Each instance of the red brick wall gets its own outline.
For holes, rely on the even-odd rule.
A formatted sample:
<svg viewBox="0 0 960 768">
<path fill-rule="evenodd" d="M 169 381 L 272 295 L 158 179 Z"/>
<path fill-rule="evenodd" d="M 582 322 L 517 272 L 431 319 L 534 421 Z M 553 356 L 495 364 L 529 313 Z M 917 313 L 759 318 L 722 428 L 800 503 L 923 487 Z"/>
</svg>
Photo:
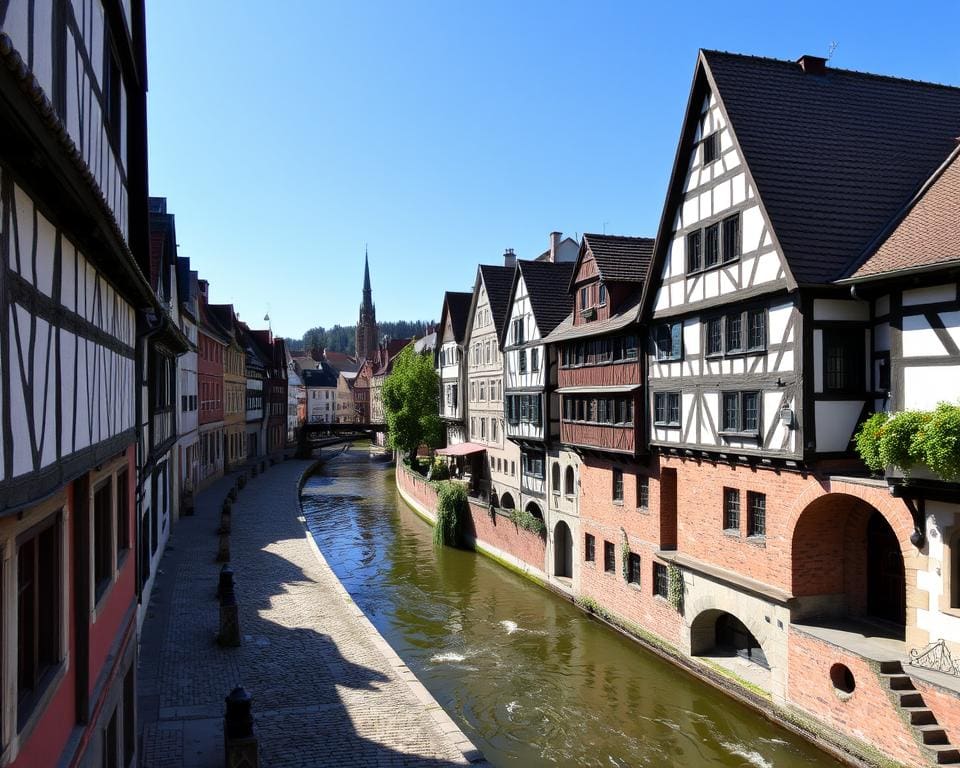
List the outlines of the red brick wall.
<svg viewBox="0 0 960 768">
<path fill-rule="evenodd" d="M 471 501 L 470 508 L 473 530 L 478 541 L 502 551 L 541 571 L 544 569 L 546 543 L 544 538 L 517 526 L 508 518 L 502 515 L 491 516 L 487 507 Z M 433 513 L 437 504 L 437 493 L 423 478 L 419 477 L 402 467 L 397 467 L 396 477 L 398 485 Z"/>
<path fill-rule="evenodd" d="M 956 746 L 960 741 L 960 700 L 955 692 L 949 692 L 915 677 L 911 676 L 917 690 L 922 694 L 925 705 L 933 711 L 939 725 L 946 731 L 949 742 Z M 909 674 L 910 669 L 906 666 L 906 670 Z"/>
<path fill-rule="evenodd" d="M 790 702 L 837 730 L 858 738 L 909 766 L 925 766 L 929 764 L 921 752 L 912 734 L 881 684 L 874 669 L 861 657 L 791 629 L 788 641 L 789 669 L 787 698 Z M 853 674 L 856 686 L 851 696 L 844 701 L 837 695 L 830 677 L 831 667 L 837 663 L 845 664 Z"/>
</svg>

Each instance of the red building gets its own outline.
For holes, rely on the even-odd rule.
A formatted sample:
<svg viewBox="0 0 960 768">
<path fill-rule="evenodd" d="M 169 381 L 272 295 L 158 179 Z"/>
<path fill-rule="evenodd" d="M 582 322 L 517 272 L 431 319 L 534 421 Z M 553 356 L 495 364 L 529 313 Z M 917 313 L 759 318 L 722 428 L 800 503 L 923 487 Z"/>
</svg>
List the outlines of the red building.
<svg viewBox="0 0 960 768">
<path fill-rule="evenodd" d="M 36 13 L 24 2 L 7 4 L 0 40 L 0 111 L 4 137 L 0 145 L 0 224 L 4 245 L 0 262 L 0 435 L 0 764 L 26 768 L 57 765 L 132 765 L 136 760 L 137 540 L 138 468 L 136 431 L 143 396 L 140 340 L 164 313 L 144 275 L 149 274 L 147 199 L 144 12 L 142 0 L 134 0 L 78 18 L 79 5 L 61 2 L 54 13 Z"/>
<path fill-rule="evenodd" d="M 225 453 L 224 390 L 224 357 L 228 342 L 226 332 L 220 327 L 212 313 L 208 311 L 208 281 L 199 280 L 199 297 L 198 358 L 197 362 L 198 378 L 199 412 L 198 416 L 200 451 L 200 485 L 222 475 L 224 469 Z"/>
</svg>

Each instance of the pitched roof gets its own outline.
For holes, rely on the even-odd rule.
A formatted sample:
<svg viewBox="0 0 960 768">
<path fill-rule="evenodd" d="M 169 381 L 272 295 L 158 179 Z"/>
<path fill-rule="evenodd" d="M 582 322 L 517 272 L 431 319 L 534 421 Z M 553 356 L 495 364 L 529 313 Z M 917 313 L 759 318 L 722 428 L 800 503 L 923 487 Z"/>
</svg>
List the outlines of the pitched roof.
<svg viewBox="0 0 960 768">
<path fill-rule="evenodd" d="M 338 372 L 331 366 L 324 361 L 318 369 L 310 370 L 304 370 L 302 374 L 305 386 L 309 387 L 336 388 L 339 376 Z"/>
<path fill-rule="evenodd" d="M 339 372 L 355 372 L 359 370 L 361 363 L 354 358 L 343 352 L 326 350 L 324 354 L 328 363 L 334 367 Z"/>
<path fill-rule="evenodd" d="M 906 206 L 891 224 L 889 230 L 867 252 L 867 258 L 852 272 L 851 279 L 872 277 L 944 264 L 960 264 L 960 148 L 953 151 L 945 164 L 934 174 L 919 195 Z"/>
<path fill-rule="evenodd" d="M 601 278 L 605 281 L 642 282 L 646 280 L 655 242 L 653 238 L 584 233 L 583 242 L 595 259 Z"/>
<path fill-rule="evenodd" d="M 507 311 L 514 272 L 514 267 L 484 265 L 479 265 L 479 272 L 482 277 L 491 311 L 498 334 L 502 336 L 502 332 L 506 322 Z"/>
<path fill-rule="evenodd" d="M 457 292 L 447 291 L 444 297 L 444 304 L 452 326 L 455 341 L 459 342 L 463 342 L 472 297 L 472 293 L 468 292 Z"/>
<path fill-rule="evenodd" d="M 565 290 L 573 275 L 575 264 L 571 262 L 555 263 L 535 260 L 533 261 L 518 261 L 518 276 L 522 274 L 529 297 L 536 325 L 542 338 L 546 336 L 572 312 L 574 296 Z M 513 297 L 514 288 L 510 291 Z M 516 285 L 518 277 L 514 279 Z"/>
<path fill-rule="evenodd" d="M 703 50 L 702 55 L 783 252 L 795 280 L 801 284 L 821 284 L 842 276 L 869 244 L 940 165 L 960 133 L 960 88 L 830 68 L 823 75 L 805 73 L 797 62 Z M 698 96 L 696 81 L 692 99 Z"/>
</svg>

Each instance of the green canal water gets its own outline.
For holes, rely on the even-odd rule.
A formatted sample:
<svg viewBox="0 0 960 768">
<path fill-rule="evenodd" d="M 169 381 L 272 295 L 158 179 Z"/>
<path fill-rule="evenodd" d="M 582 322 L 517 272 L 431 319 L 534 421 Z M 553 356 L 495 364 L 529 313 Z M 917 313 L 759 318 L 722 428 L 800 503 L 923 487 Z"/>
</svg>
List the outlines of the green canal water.
<svg viewBox="0 0 960 768">
<path fill-rule="evenodd" d="M 358 448 L 331 461 L 304 485 L 302 500 L 308 526 L 324 556 L 361 609 L 454 720 L 495 766 L 728 766 L 758 768 L 840 765 L 816 748 L 641 648 L 638 644 L 595 621 L 569 603 L 477 553 L 432 546 L 432 529 L 409 509 L 397 493 L 392 469 Z"/>
</svg>

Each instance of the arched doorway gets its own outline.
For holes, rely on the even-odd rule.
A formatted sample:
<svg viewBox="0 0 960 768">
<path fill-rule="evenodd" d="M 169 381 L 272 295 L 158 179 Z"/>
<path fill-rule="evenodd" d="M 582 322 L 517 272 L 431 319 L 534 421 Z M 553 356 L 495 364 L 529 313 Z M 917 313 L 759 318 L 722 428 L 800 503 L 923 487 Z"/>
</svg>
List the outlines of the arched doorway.
<svg viewBox="0 0 960 768">
<path fill-rule="evenodd" d="M 506 492 L 501 495 L 500 501 L 500 505 L 503 509 L 508 510 L 512 510 L 516 508 L 515 503 L 510 493 Z"/>
<path fill-rule="evenodd" d="M 553 462 L 551 476 L 551 491 L 555 494 L 559 494 L 561 490 L 560 485 L 560 466 L 559 462 Z"/>
<path fill-rule="evenodd" d="M 899 543 L 891 527 L 879 512 L 874 512 L 867 523 L 867 612 L 870 616 L 901 625 L 905 624 L 906 604 L 906 586 L 903 559 Z"/>
<path fill-rule="evenodd" d="M 746 625 L 734 615 L 719 609 L 709 609 L 699 614 L 691 624 L 691 654 L 697 656 L 706 656 L 716 658 L 729 658 L 738 657 L 752 662 L 765 669 L 770 669 L 767 656 L 756 637 Z"/>
<path fill-rule="evenodd" d="M 554 533 L 554 576 L 565 578 L 572 578 L 573 564 L 573 541 L 569 526 L 562 520 L 557 523 Z"/>
</svg>

